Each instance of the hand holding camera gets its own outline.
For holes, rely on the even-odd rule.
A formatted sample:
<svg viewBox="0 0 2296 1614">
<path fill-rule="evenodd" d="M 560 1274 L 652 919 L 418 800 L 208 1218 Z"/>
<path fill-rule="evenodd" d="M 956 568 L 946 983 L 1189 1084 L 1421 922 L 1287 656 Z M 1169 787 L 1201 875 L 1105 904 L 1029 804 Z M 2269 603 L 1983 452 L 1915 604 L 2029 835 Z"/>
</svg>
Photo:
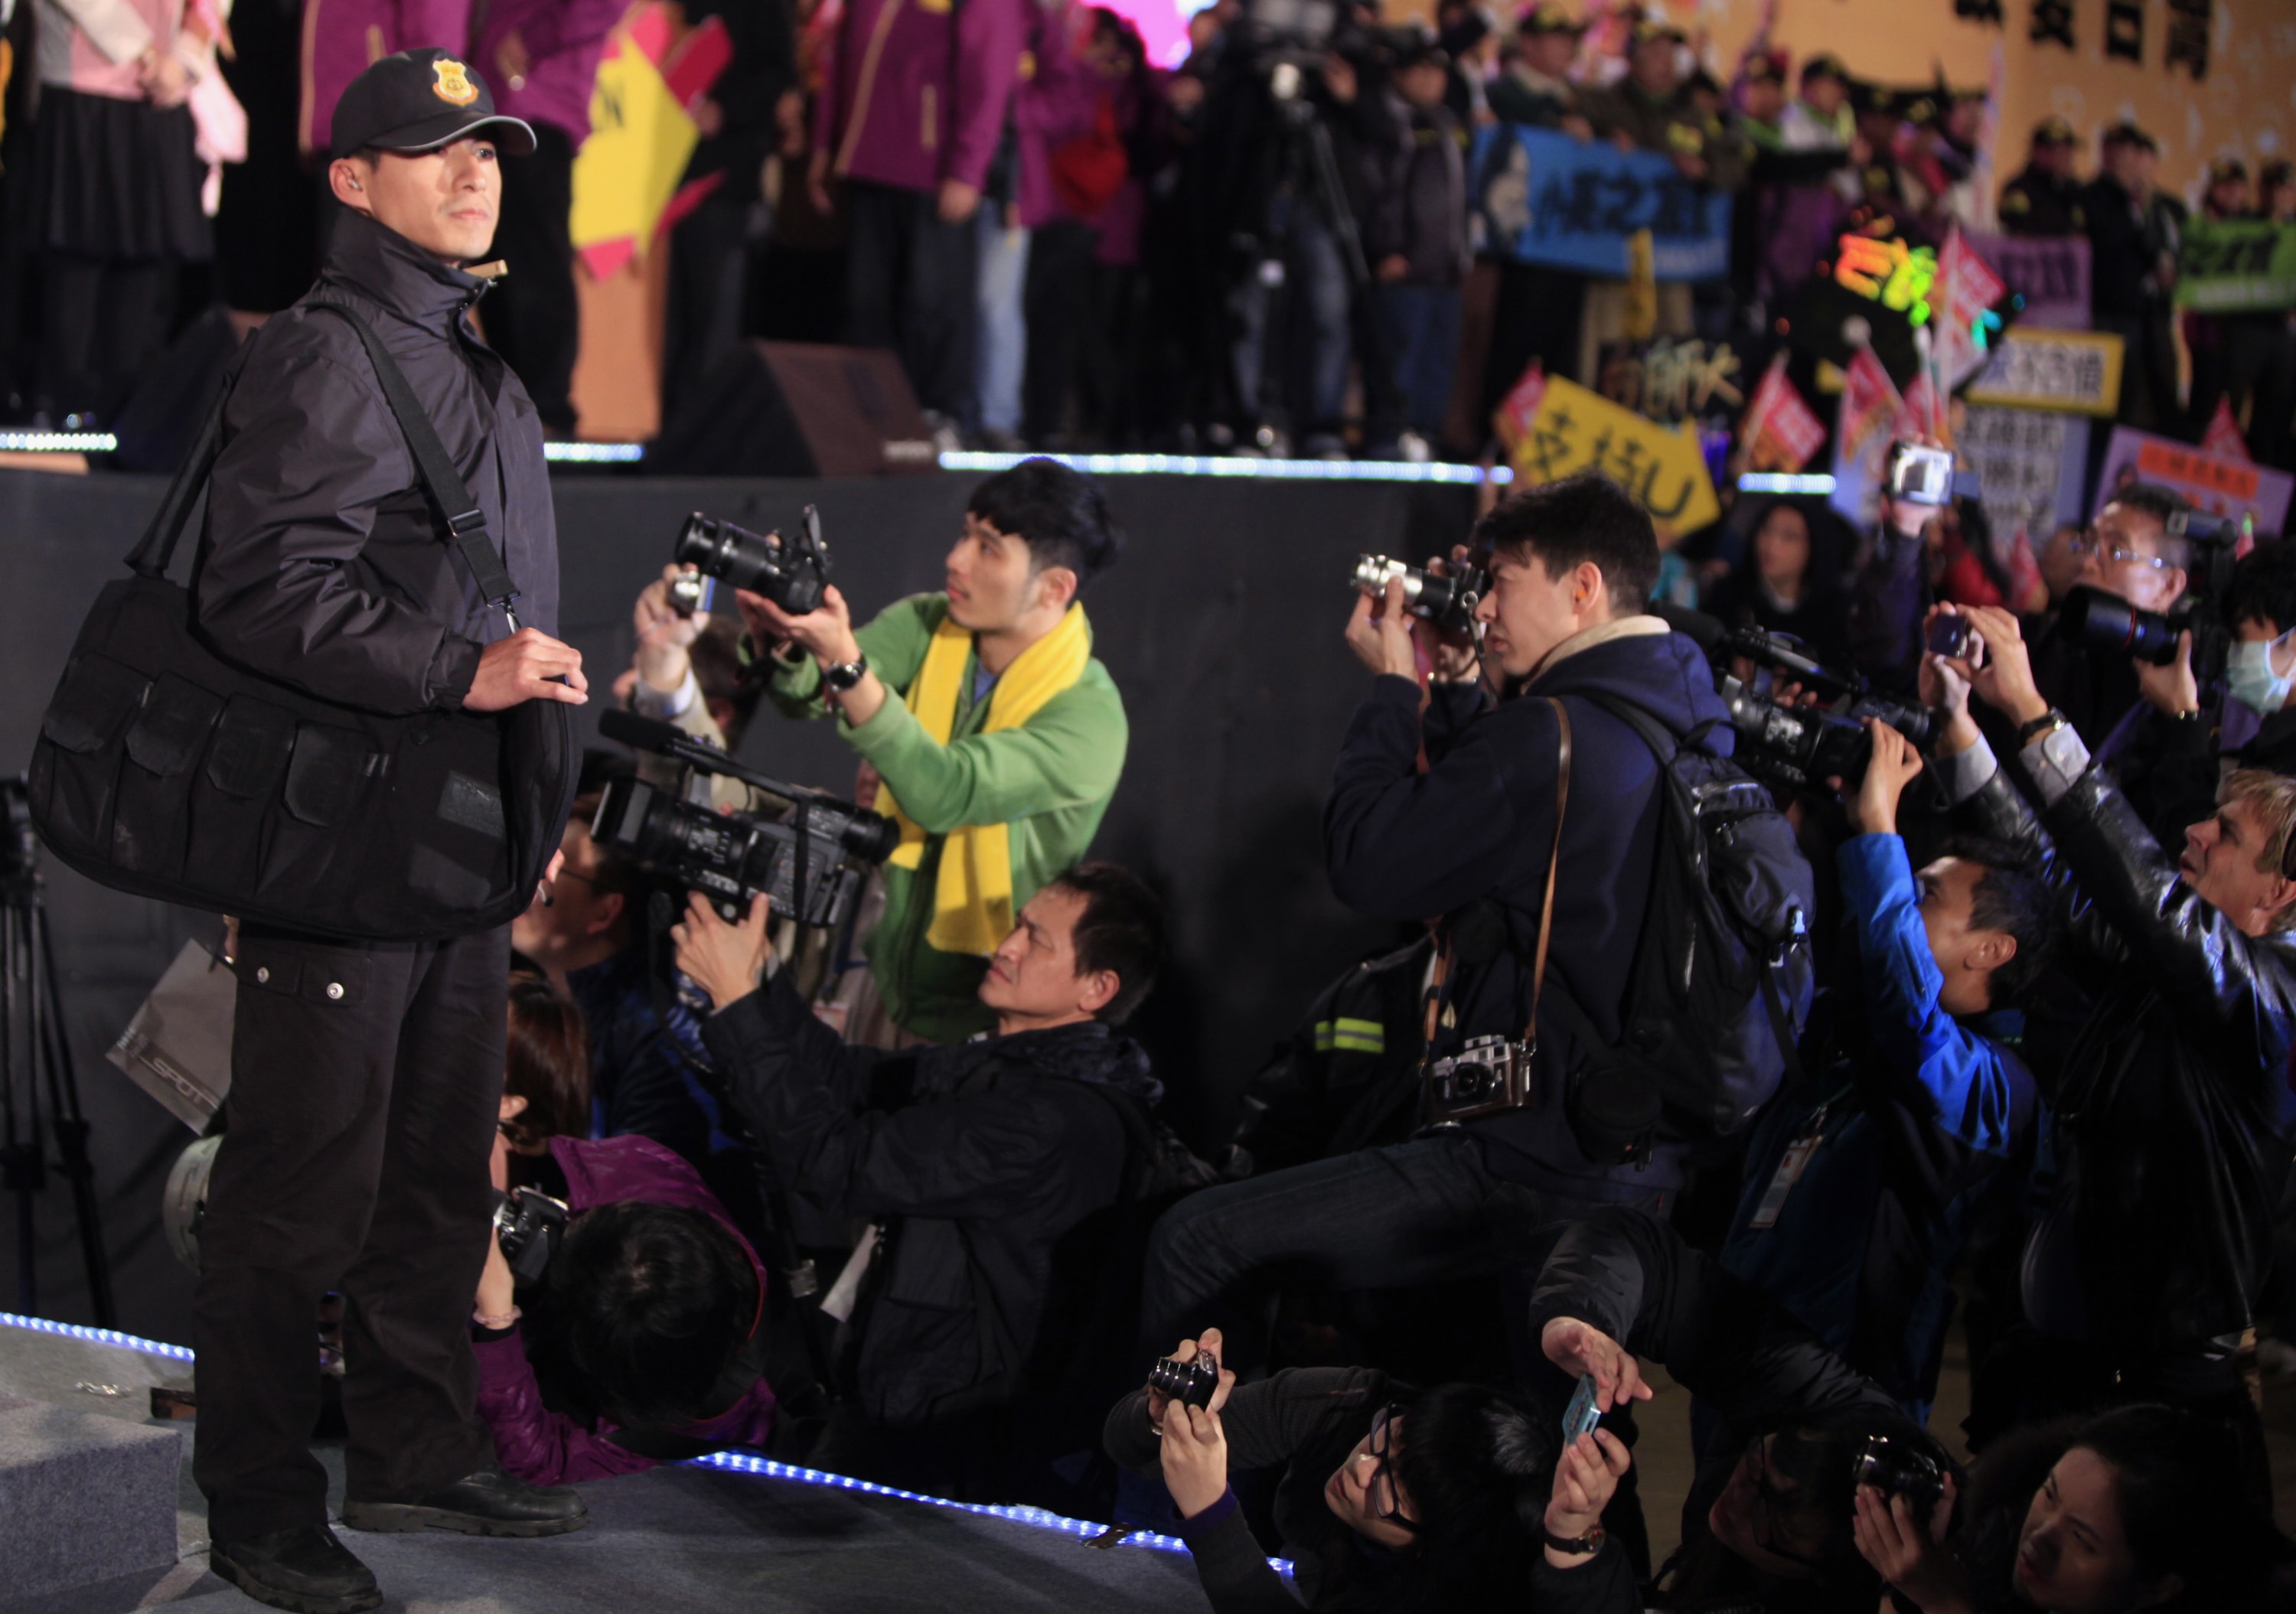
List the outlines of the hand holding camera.
<svg viewBox="0 0 2296 1614">
<path fill-rule="evenodd" d="M 1971 1608 L 1964 1577 L 1954 1559 L 1939 1548 L 1950 1523 L 1957 1493 L 1950 1474 L 1942 1476 L 1942 1494 L 1926 1511 L 1918 1505 L 1919 1499 L 1904 1492 L 1890 1492 L 1873 1484 L 1860 1484 L 1856 1491 L 1853 1538 L 1861 1556 L 1889 1585 L 1926 1614 L 1961 1614 Z"/>
<path fill-rule="evenodd" d="M 2026 724 L 2046 714 L 2050 708 L 2035 685 L 2030 657 L 2015 615 L 2001 607 L 1969 606 L 1961 610 L 1984 646 L 1982 660 L 1948 659 L 1948 664 L 1967 679 L 1979 696 L 2019 724 Z"/>
<path fill-rule="evenodd" d="M 1556 1463 L 1551 1495 L 1543 1520 L 1547 1536 L 1564 1542 L 1583 1539 L 1600 1528 L 1603 1513 L 1631 1464 L 1631 1454 L 1622 1442 L 1610 1431 L 1598 1429 L 1583 1434 L 1566 1445 Z M 1564 1553 L 1551 1546 L 1546 1549 L 1549 1561 L 1558 1568 L 1570 1568 L 1595 1555 Z"/>
<path fill-rule="evenodd" d="M 1399 676 L 1417 682 L 1417 656 L 1405 580 L 1399 576 L 1388 578 L 1380 594 L 1360 591 L 1345 631 L 1348 644 L 1364 665 L 1375 675 Z"/>
<path fill-rule="evenodd" d="M 634 610 L 633 625 L 636 641 L 636 667 L 644 684 L 665 695 L 681 687 L 690 669 L 689 649 L 709 622 L 707 608 L 685 602 L 693 595 L 690 585 L 711 581 L 674 561 L 640 593 Z"/>
<path fill-rule="evenodd" d="M 2164 665 L 2140 659 L 2132 663 L 2142 698 L 2169 717 L 2181 718 L 2198 714 L 2202 706 L 2199 684 L 2194 666 L 2194 635 L 2188 629 L 2178 632 L 2175 657 Z"/>
<path fill-rule="evenodd" d="M 1638 1361 L 1616 1340 L 1590 1323 L 1576 1318 L 1558 1317 L 1549 1320 L 1542 1330 L 1541 1348 L 1546 1358 L 1572 1375 L 1591 1375 L 1597 1382 L 1597 1405 L 1606 1407 L 1625 1407 L 1633 1400 L 1651 1400 L 1655 1393 L 1641 1378 Z"/>
<path fill-rule="evenodd" d="M 1910 741 L 1877 717 L 1865 720 L 1871 744 L 1870 758 L 1854 795 L 1845 795 L 1845 805 L 1852 830 L 1861 834 L 1896 834 L 1898 805 L 1905 787 L 1923 771 L 1923 760 Z M 1842 782 L 1838 778 L 1831 782 L 1838 791 Z"/>
<path fill-rule="evenodd" d="M 1235 1374 L 1221 1365 L 1219 1353 L 1223 1341 L 1219 1329 L 1208 1329 L 1198 1340 L 1183 1340 L 1171 1356 L 1160 1360 L 1152 1367 L 1147 1385 L 1147 1416 L 1152 1428 L 1162 1430 L 1169 1407 L 1174 1401 L 1216 1413 L 1225 1406 L 1236 1381 Z"/>
<path fill-rule="evenodd" d="M 720 917 L 710 897 L 702 891 L 690 893 L 685 919 L 671 927 L 676 966 L 720 1010 L 758 988 L 773 949 L 770 934 L 771 899 L 762 892 L 752 897 L 746 917 L 736 925 Z"/>
</svg>

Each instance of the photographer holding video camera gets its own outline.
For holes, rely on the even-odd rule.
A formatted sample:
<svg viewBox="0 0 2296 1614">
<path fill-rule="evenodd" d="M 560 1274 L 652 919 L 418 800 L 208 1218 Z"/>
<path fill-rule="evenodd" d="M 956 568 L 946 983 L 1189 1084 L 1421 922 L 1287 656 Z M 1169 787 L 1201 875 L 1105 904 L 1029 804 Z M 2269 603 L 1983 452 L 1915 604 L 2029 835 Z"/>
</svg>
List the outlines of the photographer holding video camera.
<svg viewBox="0 0 2296 1614">
<path fill-rule="evenodd" d="M 744 583 L 736 596 L 755 646 L 772 654 L 768 698 L 788 717 L 836 716 L 840 732 L 882 777 L 876 806 L 899 824 L 899 841 L 884 867 L 885 912 L 865 946 L 887 1016 L 905 1040 L 952 1044 L 988 1028 L 994 1018 L 976 996 L 990 957 L 1033 894 L 1086 852 L 1121 774 L 1128 735 L 1116 684 L 1092 653 L 1092 629 L 1077 594 L 1117 559 L 1121 542 L 1096 483 L 1053 460 L 1033 459 L 987 479 L 971 494 L 961 537 L 946 559 L 946 588 L 899 601 L 857 629 L 843 595 L 816 571 Z"/>
<path fill-rule="evenodd" d="M 2040 864 L 2068 905 L 2065 960 L 2097 1005 L 2062 1059 L 2052 1096 L 2055 1118 L 2041 1171 L 2050 1200 L 2028 1243 L 2021 1285 L 2034 1359 L 2015 1398 L 2034 1416 L 2150 1396 L 2210 1413 L 2241 1432 L 2262 1484 L 2261 1429 L 2233 1362 L 2270 1260 L 2270 1231 L 2296 1131 L 2296 1098 L 2284 1078 L 2296 1027 L 2296 780 L 2245 768 L 2225 776 L 2213 815 L 2187 828 L 2181 857 L 2163 851 L 2068 720 L 2040 695 L 2014 616 L 1982 607 L 1965 611 L 1976 638 L 1964 657 L 1924 665 L 1948 713 L 1933 767 L 1965 826 L 2018 846 Z M 2013 725 L 2023 743 L 2015 762 L 2033 799 L 2015 788 L 1956 694 L 1963 684 Z"/>
</svg>

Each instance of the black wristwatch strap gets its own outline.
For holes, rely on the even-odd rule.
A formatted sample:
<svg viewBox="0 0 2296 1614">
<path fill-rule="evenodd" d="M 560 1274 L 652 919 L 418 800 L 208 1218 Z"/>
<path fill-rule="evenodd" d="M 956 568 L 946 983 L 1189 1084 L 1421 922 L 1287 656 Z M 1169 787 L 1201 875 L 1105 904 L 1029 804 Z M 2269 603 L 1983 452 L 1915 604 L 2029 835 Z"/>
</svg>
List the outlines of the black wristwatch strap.
<svg viewBox="0 0 2296 1614">
<path fill-rule="evenodd" d="M 857 685 L 869 668 L 866 654 L 860 654 L 851 662 L 829 664 L 823 669 L 823 680 L 829 689 L 839 693 L 849 692 Z"/>
<path fill-rule="evenodd" d="M 2041 716 L 2021 725 L 2018 731 L 2018 738 L 2021 745 L 2029 744 L 2047 728 L 2064 724 L 2068 721 L 2061 711 L 2053 707 Z"/>
<path fill-rule="evenodd" d="M 1593 1554 L 1600 1552 L 1608 1536 L 1603 1527 L 1597 1525 L 1585 1536 L 1574 1538 L 1561 1537 L 1541 1527 L 1544 1544 L 1546 1547 L 1565 1554 Z"/>
</svg>

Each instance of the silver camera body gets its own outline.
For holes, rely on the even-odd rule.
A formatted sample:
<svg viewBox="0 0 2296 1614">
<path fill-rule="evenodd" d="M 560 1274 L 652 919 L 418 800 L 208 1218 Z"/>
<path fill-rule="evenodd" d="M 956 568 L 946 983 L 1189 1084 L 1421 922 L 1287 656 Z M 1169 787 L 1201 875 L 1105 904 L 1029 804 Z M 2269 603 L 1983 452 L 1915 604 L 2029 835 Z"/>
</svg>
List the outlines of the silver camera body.
<svg viewBox="0 0 2296 1614">
<path fill-rule="evenodd" d="M 1468 1039 L 1458 1053 L 1431 1062 L 1425 1077 L 1428 1106 L 1432 1122 L 1450 1122 L 1524 1107 L 1531 1102 L 1534 1043 L 1493 1035 Z"/>
</svg>

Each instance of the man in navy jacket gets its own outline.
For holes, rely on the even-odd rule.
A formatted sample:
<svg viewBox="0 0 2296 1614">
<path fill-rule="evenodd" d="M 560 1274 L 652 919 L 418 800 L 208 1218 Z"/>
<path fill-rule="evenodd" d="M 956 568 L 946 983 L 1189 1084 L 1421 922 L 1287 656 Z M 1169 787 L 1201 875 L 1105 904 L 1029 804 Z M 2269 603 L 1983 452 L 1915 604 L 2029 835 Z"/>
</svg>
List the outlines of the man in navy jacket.
<svg viewBox="0 0 2296 1614">
<path fill-rule="evenodd" d="M 1636 733 L 1590 697 L 1630 701 L 1679 737 L 1705 727 L 1708 749 L 1727 754 L 1733 735 L 1702 653 L 1642 609 L 1658 574 L 1659 551 L 1648 514 L 1612 481 L 1590 472 L 1516 495 L 1483 519 L 1475 538 L 1490 552 L 1491 586 L 1478 607 L 1481 650 L 1415 635 L 1397 585 L 1376 613 L 1367 595 L 1348 627 L 1349 643 L 1379 677 L 1351 725 L 1325 811 L 1327 865 L 1336 894 L 1359 912 L 1415 922 L 1481 906 L 1486 959 L 1456 966 L 1431 1049 L 1439 1058 L 1476 1036 L 1521 1036 L 1530 1018 L 1530 971 L 1555 834 L 1559 727 L 1547 695 L 1560 698 L 1570 719 L 1573 750 L 1553 913 L 1547 989 L 1566 988 L 1608 1042 L 1620 1039 L 1621 1001 L 1644 922 L 1662 815 L 1657 758 Z M 1275 1264 L 1303 1265 L 1341 1287 L 1390 1288 L 1507 1267 L 1531 1226 L 1621 1202 L 1660 1213 L 1680 1184 L 1687 1143 L 1661 1133 L 1642 1165 L 1597 1165 L 1581 1148 L 1563 1111 L 1564 1077 L 1576 1063 L 1570 1032 L 1551 1013 L 1540 1030 L 1529 1105 L 1412 1140 L 1199 1192 L 1166 1213 L 1152 1235 L 1144 1287 L 1144 1340 L 1151 1345 L 1201 1331 L 1210 1307 L 1251 1274 Z M 1423 643 L 1433 670 L 1423 713 L 1417 667 Z M 1250 1336 L 1223 1315 L 1232 1348 Z M 1485 680 L 1515 697 L 1489 702 Z"/>
</svg>

